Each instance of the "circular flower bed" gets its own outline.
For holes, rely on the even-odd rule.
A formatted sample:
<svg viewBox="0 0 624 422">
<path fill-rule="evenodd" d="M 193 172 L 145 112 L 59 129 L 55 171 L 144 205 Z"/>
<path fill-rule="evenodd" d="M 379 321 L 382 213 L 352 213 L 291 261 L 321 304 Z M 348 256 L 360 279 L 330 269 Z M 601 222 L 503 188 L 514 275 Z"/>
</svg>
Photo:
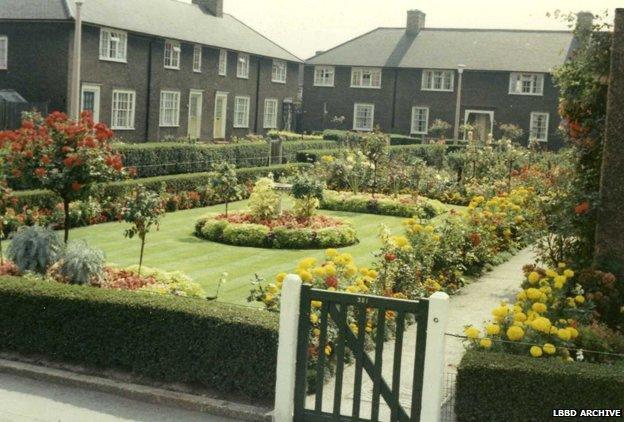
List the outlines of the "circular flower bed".
<svg viewBox="0 0 624 422">
<path fill-rule="evenodd" d="M 319 215 L 313 216 L 307 219 L 298 218 L 289 212 L 285 212 L 280 216 L 274 219 L 259 221 L 254 219 L 251 214 L 243 213 L 205 217 L 196 222 L 195 235 L 207 240 L 239 246 L 284 249 L 322 249 L 349 246 L 358 242 L 356 231 L 348 221 L 334 217 Z"/>
</svg>

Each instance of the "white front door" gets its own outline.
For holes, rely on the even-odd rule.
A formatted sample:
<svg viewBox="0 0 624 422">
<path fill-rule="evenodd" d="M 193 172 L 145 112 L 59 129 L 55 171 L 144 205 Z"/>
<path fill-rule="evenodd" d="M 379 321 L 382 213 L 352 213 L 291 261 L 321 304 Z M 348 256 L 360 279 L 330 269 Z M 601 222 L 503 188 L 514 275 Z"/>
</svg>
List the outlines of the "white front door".
<svg viewBox="0 0 624 422">
<path fill-rule="evenodd" d="M 84 84 L 83 83 L 81 91 L 81 111 L 89 111 L 92 113 L 93 121 L 95 122 L 99 122 L 100 106 L 100 85 Z"/>
<path fill-rule="evenodd" d="M 194 139 L 199 139 L 201 136 L 201 120 L 203 105 L 203 91 L 191 90 L 189 97 L 189 106 L 188 129 L 188 134 L 189 138 Z"/>
<path fill-rule="evenodd" d="M 225 139 L 226 129 L 227 101 L 227 93 L 217 92 L 215 100 L 214 128 L 214 139 Z"/>
</svg>

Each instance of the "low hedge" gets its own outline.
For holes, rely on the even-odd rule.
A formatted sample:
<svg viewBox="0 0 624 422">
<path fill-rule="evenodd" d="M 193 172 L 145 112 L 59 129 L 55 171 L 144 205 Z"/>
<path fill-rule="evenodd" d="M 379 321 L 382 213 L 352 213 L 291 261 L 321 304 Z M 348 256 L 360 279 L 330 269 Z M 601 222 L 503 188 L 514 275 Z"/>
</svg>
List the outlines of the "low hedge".
<svg viewBox="0 0 624 422">
<path fill-rule="evenodd" d="M 217 390 L 226 394 L 238 394 L 257 399 L 270 401 L 274 394 L 278 334 L 278 317 L 268 312 L 201 300 L 102 289 L 53 283 L 35 282 L 19 278 L 0 277 L 0 350 L 35 357 L 42 357 L 55 362 L 85 365 L 104 370 L 118 370 L 157 381 L 192 384 Z"/>
<path fill-rule="evenodd" d="M 624 364 L 615 366 L 576 362 L 567 363 L 557 359 L 537 359 L 532 357 L 480 351 L 474 350 L 465 354 L 458 369 L 455 408 L 458 421 L 490 421 L 499 420 L 524 422 L 550 420 L 554 409 L 624 409 Z"/>
<path fill-rule="evenodd" d="M 97 187 L 95 192 L 98 197 L 116 199 L 125 196 L 137 185 L 141 184 L 152 190 L 158 190 L 162 188 L 174 193 L 186 191 L 193 191 L 208 186 L 211 180 L 210 172 L 161 176 L 148 178 L 130 179 L 125 181 L 109 183 Z M 271 173 L 277 179 L 295 174 L 307 166 L 297 163 L 263 167 L 247 168 L 238 169 L 237 172 L 240 183 L 246 183 L 252 181 L 259 177 L 265 176 Z M 52 192 L 43 190 L 31 190 L 29 191 L 18 191 L 14 193 L 18 201 L 19 206 L 37 207 L 50 209 L 60 203 L 60 198 Z"/>
<path fill-rule="evenodd" d="M 390 140 L 390 145 L 404 145 L 421 144 L 422 142 L 422 137 L 415 138 L 407 135 L 397 134 L 389 134 Z M 341 130 L 325 130 L 323 133 L 323 139 L 332 141 L 336 141 L 342 143 L 346 141 L 346 137 L 349 131 Z"/>
<path fill-rule="evenodd" d="M 430 219 L 447 211 L 446 208 L 441 202 L 424 198 L 419 198 L 419 203 L 415 204 L 384 196 L 379 196 L 374 199 L 369 195 L 360 194 L 356 195 L 349 192 L 344 192 L 326 191 L 320 205 L 322 209 L 338 211 L 385 215 L 410 218 L 415 217 L 423 219 Z"/>
<path fill-rule="evenodd" d="M 213 217 L 204 217 L 197 222 L 195 228 L 196 236 L 206 240 L 238 246 L 281 249 L 322 249 L 349 246 L 358 242 L 356 231 L 348 222 L 341 226 L 316 229 L 310 229 L 306 228 L 294 229 L 284 227 L 270 228 L 264 225 L 246 223 L 242 224 L 232 223 Z"/>
<path fill-rule="evenodd" d="M 210 171 L 214 164 L 225 161 L 242 168 L 265 166 L 269 164 L 271 148 L 268 142 L 244 142 L 225 144 L 195 144 L 175 142 L 163 142 L 159 143 L 123 144 L 114 147 L 123 155 L 124 166 L 136 168 L 138 177 L 142 178 L 178 174 L 205 172 Z M 311 140 L 296 140 L 283 142 L 282 153 L 284 163 L 295 161 L 296 153 L 302 150 L 309 150 L 338 147 L 338 143 L 319 139 Z"/>
</svg>

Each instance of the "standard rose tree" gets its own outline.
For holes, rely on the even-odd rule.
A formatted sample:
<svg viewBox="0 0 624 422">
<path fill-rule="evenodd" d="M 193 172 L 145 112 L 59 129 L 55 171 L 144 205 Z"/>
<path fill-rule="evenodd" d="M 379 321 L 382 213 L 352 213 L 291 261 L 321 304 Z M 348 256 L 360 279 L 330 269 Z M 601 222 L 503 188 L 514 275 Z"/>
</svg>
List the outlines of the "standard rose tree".
<svg viewBox="0 0 624 422">
<path fill-rule="evenodd" d="M 106 125 L 93 122 L 90 113 L 84 112 L 78 121 L 70 120 L 64 113 L 54 112 L 44 119 L 37 115 L 27 117 L 23 122 L 21 128 L 15 131 L 0 132 L 0 145 L 8 149 L 4 162 L 7 177 L 10 185 L 23 184 L 49 190 L 59 195 L 62 200 L 64 212 L 64 239 L 67 244 L 70 227 L 69 216 L 69 206 L 72 201 L 87 199 L 94 184 L 115 180 L 124 176 L 121 156 L 112 150 L 110 143 L 113 133 Z"/>
</svg>

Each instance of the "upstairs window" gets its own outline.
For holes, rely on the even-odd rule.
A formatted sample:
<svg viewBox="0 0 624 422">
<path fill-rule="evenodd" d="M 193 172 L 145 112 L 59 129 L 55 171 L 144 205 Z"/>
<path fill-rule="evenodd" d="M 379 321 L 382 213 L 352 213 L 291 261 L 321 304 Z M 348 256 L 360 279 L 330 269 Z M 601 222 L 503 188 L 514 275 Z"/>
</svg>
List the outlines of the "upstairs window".
<svg viewBox="0 0 624 422">
<path fill-rule="evenodd" d="M 196 45 L 195 47 L 194 45 L 193 56 L 193 71 L 199 73 L 202 71 L 202 46 L 198 45 Z"/>
<path fill-rule="evenodd" d="M 548 137 L 549 115 L 550 114 L 541 112 L 532 112 L 530 118 L 530 138 L 535 139 L 541 142 L 548 142 Z"/>
<path fill-rule="evenodd" d="M 412 111 L 411 134 L 427 134 L 428 132 L 429 108 L 425 107 L 413 107 Z"/>
<path fill-rule="evenodd" d="M 286 83 L 287 79 L 287 64 L 285 61 L 277 60 L 273 60 L 272 71 L 272 82 L 281 83 Z"/>
<path fill-rule="evenodd" d="M 227 68 L 228 54 L 227 50 L 222 49 L 221 51 L 220 49 L 219 60 L 219 67 L 218 72 L 220 76 L 227 76 Z"/>
<path fill-rule="evenodd" d="M 105 28 L 101 28 L 100 33 L 100 60 L 123 62 L 127 62 L 127 32 Z"/>
<path fill-rule="evenodd" d="M 6 36 L 0 36 L 0 69 L 6 70 L 8 67 L 8 37 Z"/>
<path fill-rule="evenodd" d="M 237 77 L 239 78 L 248 79 L 249 77 L 250 59 L 249 54 L 239 53 L 237 63 Z"/>
<path fill-rule="evenodd" d="M 375 107 L 374 104 L 366 104 L 356 103 L 354 107 L 354 114 L 353 129 L 359 131 L 372 131 L 374 122 L 374 111 Z"/>
<path fill-rule="evenodd" d="M 453 91 L 454 87 L 454 72 L 450 70 L 424 70 L 422 74 L 422 90 L 433 91 Z"/>
<path fill-rule="evenodd" d="M 180 61 L 181 47 L 179 42 L 171 41 L 165 41 L 164 60 L 164 67 L 168 69 L 180 69 Z"/>
<path fill-rule="evenodd" d="M 235 96 L 234 115 L 234 119 L 233 126 L 236 128 L 248 128 L 249 126 L 250 97 L 244 96 Z"/>
<path fill-rule="evenodd" d="M 351 87 L 358 88 L 381 88 L 381 69 L 371 68 L 353 68 L 351 78 Z"/>
<path fill-rule="evenodd" d="M 179 126 L 180 98 L 180 92 L 176 91 L 161 91 L 160 100 L 160 127 L 175 127 Z"/>
<path fill-rule="evenodd" d="M 544 75 L 537 73 L 511 73 L 510 77 L 509 94 L 520 95 L 543 95 Z"/>
<path fill-rule="evenodd" d="M 334 87 L 335 69 L 333 66 L 316 66 L 314 73 L 314 86 L 325 87 Z"/>
</svg>

